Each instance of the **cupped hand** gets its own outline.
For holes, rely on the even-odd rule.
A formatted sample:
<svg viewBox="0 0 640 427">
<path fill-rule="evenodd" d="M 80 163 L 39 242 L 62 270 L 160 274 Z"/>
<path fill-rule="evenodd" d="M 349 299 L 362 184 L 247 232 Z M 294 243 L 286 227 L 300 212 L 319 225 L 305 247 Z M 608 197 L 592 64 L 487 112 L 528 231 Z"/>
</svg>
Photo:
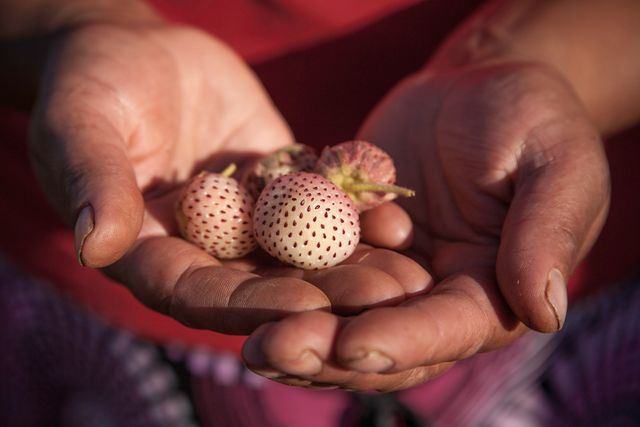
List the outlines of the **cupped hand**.
<svg viewBox="0 0 640 427">
<path fill-rule="evenodd" d="M 231 162 L 241 162 L 293 142 L 290 131 L 247 66 L 223 44 L 197 30 L 161 24 L 119 26 L 106 24 L 81 26 L 60 36 L 51 52 L 33 117 L 30 150 L 36 174 L 54 206 L 74 227 L 79 260 L 86 266 L 101 268 L 128 287 L 145 304 L 191 326 L 229 333 L 248 333 L 261 324 L 293 312 L 341 307 L 348 312 L 404 299 L 406 294 L 426 289 L 431 284 L 429 276 L 413 261 L 396 253 L 387 258 L 387 266 L 374 266 L 354 257 L 344 265 L 315 275 L 270 267 L 263 256 L 224 264 L 178 237 L 173 215 L 178 186 L 201 169 L 220 171 Z M 344 279 L 353 283 L 348 294 L 334 284 Z M 365 285 L 372 280 L 379 284 L 373 291 Z"/>
<path fill-rule="evenodd" d="M 579 100 L 561 75 L 544 64 L 505 61 L 439 72 L 427 70 L 403 82 L 377 107 L 362 129 L 361 137 L 382 146 L 396 160 L 399 182 L 416 190 L 416 197 L 400 202 L 414 221 L 414 240 L 408 252 L 430 270 L 436 283 L 431 292 L 410 298 L 396 306 L 375 308 L 348 318 L 322 312 L 297 314 L 277 323 L 266 324 L 255 332 L 244 348 L 244 358 L 255 371 L 284 383 L 318 387 L 332 386 L 360 390 L 395 390 L 419 384 L 446 370 L 453 362 L 507 345 L 530 328 L 547 333 L 561 329 L 567 309 L 566 279 L 593 244 L 607 214 L 609 195 L 608 168 L 600 138 Z M 378 210 L 365 219 L 383 229 L 393 223 L 393 216 L 380 219 Z"/>
</svg>

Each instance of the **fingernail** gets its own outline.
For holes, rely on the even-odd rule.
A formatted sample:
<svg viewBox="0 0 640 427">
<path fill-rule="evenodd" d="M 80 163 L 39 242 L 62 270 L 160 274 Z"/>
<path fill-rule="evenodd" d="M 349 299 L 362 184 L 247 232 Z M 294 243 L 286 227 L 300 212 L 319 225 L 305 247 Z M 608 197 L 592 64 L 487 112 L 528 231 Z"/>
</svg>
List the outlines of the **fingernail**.
<svg viewBox="0 0 640 427">
<path fill-rule="evenodd" d="M 286 370 L 289 374 L 294 375 L 306 376 L 319 374 L 322 370 L 323 364 L 319 357 L 311 350 L 304 350 L 297 359 L 287 362 L 288 367 Z"/>
<path fill-rule="evenodd" d="M 263 335 L 254 335 L 249 338 L 245 343 L 242 349 L 242 357 L 249 367 L 253 369 L 255 367 L 263 367 L 266 365 L 266 361 L 262 352 L 262 339 Z"/>
<path fill-rule="evenodd" d="M 85 242 L 88 236 L 90 235 L 94 228 L 94 215 L 93 208 L 89 205 L 88 205 L 82 209 L 78 215 L 75 225 L 74 234 L 75 245 L 77 258 L 80 265 L 85 267 L 85 263 L 83 259 L 83 251 Z"/>
<path fill-rule="evenodd" d="M 305 387 L 305 388 L 312 384 L 312 382 L 308 380 L 291 376 L 292 377 L 280 378 L 274 380 L 278 382 L 287 385 L 292 386 Z"/>
<path fill-rule="evenodd" d="M 311 384 L 306 387 L 307 388 L 317 390 L 334 390 L 340 388 L 340 386 L 331 384 L 320 383 L 312 382 Z"/>
<path fill-rule="evenodd" d="M 287 377 L 287 374 L 275 370 L 265 369 L 252 369 L 252 372 L 269 379 L 278 379 Z"/>
<path fill-rule="evenodd" d="M 550 272 L 548 276 L 547 286 L 545 292 L 545 298 L 555 316 L 557 325 L 557 330 L 561 329 L 565 321 L 567 308 L 567 295 L 566 282 L 562 274 L 559 270 L 554 268 Z"/>
<path fill-rule="evenodd" d="M 377 373 L 384 372 L 390 369 L 394 366 L 393 360 L 377 350 L 367 352 L 362 358 L 349 360 L 348 364 L 351 368 L 364 373 Z"/>
<path fill-rule="evenodd" d="M 255 373 L 266 378 L 275 380 L 286 377 L 288 375 L 269 366 L 262 352 L 262 341 L 264 337 L 264 334 L 257 334 L 248 339 L 242 349 L 242 357 L 248 368 Z"/>
</svg>

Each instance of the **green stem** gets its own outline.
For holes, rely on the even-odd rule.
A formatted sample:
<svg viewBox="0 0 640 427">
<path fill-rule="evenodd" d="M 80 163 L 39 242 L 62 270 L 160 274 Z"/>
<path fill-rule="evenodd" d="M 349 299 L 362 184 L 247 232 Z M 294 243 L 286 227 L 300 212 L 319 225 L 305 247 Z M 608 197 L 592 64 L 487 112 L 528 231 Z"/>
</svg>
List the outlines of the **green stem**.
<svg viewBox="0 0 640 427">
<path fill-rule="evenodd" d="M 231 163 L 220 173 L 222 176 L 229 177 L 237 170 L 237 167 L 235 163 Z"/>
<path fill-rule="evenodd" d="M 411 197 L 415 195 L 415 191 L 407 188 L 395 185 L 389 184 L 363 183 L 353 183 L 348 183 L 350 184 L 343 183 L 342 187 L 344 191 L 350 193 L 354 193 L 366 191 L 378 192 L 391 193 L 397 194 L 404 197 Z"/>
</svg>

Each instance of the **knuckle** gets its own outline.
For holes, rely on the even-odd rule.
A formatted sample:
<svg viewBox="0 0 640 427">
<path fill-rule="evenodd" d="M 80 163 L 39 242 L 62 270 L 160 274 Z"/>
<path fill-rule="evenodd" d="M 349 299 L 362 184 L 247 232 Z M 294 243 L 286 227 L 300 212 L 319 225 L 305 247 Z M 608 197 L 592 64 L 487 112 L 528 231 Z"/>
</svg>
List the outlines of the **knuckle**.
<svg viewBox="0 0 640 427">
<path fill-rule="evenodd" d="M 569 219 L 562 222 L 558 222 L 552 229 L 552 233 L 555 237 L 557 244 L 559 244 L 562 252 L 569 254 L 575 254 L 582 245 L 582 238 L 579 237 L 574 225 L 576 223 L 574 219 Z"/>
<path fill-rule="evenodd" d="M 479 352 L 487 343 L 491 341 L 495 333 L 496 326 L 494 321 L 489 314 L 486 306 L 473 295 L 471 290 L 461 286 L 449 286 L 439 290 L 435 288 L 440 295 L 445 294 L 455 299 L 457 310 L 461 313 L 466 314 L 466 319 L 461 318 L 459 330 L 461 334 L 457 344 L 456 353 L 457 359 L 465 359 Z M 448 337 L 441 335 L 443 340 Z M 440 326 L 443 331 L 444 327 Z"/>
</svg>

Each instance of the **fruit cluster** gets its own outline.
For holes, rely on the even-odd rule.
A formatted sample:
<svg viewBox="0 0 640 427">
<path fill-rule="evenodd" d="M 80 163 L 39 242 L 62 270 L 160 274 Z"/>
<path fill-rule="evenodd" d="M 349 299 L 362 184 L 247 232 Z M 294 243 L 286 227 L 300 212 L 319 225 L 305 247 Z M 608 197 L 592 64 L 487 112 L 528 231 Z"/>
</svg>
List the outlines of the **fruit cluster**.
<svg viewBox="0 0 640 427">
<path fill-rule="evenodd" d="M 360 239 L 359 214 L 399 195 L 412 196 L 414 191 L 395 185 L 396 174 L 393 161 L 383 150 L 365 141 L 348 141 L 324 149 L 318 157 L 312 148 L 301 144 L 294 144 L 259 159 L 244 171 L 239 182 L 230 176 L 236 171 L 233 165 L 220 174 L 201 172 L 186 185 L 178 201 L 176 217 L 182 236 L 217 258 L 224 259 L 239 258 L 248 254 L 259 246 L 270 255 L 285 263 L 304 269 L 320 269 L 336 265 L 353 253 Z"/>
</svg>

